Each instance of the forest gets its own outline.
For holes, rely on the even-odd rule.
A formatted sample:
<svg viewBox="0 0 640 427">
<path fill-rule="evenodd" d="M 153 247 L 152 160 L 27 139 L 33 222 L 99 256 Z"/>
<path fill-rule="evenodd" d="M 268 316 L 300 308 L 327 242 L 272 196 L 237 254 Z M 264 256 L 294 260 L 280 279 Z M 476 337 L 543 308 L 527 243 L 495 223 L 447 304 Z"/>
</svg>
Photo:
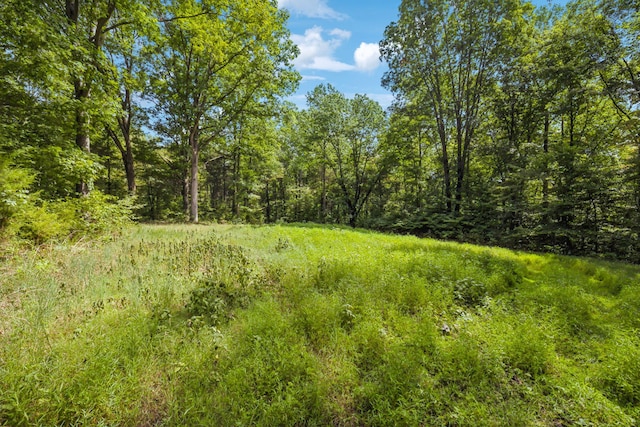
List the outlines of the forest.
<svg viewBox="0 0 640 427">
<path fill-rule="evenodd" d="M 389 66 L 382 82 L 396 97 L 388 111 L 365 95 L 347 96 L 325 83 L 307 94 L 306 109 L 287 101 L 301 79 L 292 63 L 299 51 L 289 37 L 286 12 L 273 0 L 4 0 L 0 5 L 0 231 L 3 241 L 20 239 L 37 243 L 85 236 L 129 221 L 249 223 L 325 223 L 569 255 L 596 255 L 639 263 L 640 197 L 640 13 L 632 0 L 575 0 L 564 6 L 537 7 L 519 0 L 402 0 L 396 22 L 390 22 L 380 43 L 381 59 Z"/>
<path fill-rule="evenodd" d="M 640 15 L 636 0 L 574 0 L 563 6 L 538 7 L 520 0 L 404 0 L 379 44 L 381 60 L 388 66 L 381 83 L 396 99 L 387 110 L 366 94 L 350 96 L 325 83 L 307 92 L 305 108 L 290 102 L 302 79 L 294 61 L 300 53 L 287 28 L 289 16 L 274 0 L 0 0 L 0 426 L 612 426 L 640 425 Z"/>
</svg>

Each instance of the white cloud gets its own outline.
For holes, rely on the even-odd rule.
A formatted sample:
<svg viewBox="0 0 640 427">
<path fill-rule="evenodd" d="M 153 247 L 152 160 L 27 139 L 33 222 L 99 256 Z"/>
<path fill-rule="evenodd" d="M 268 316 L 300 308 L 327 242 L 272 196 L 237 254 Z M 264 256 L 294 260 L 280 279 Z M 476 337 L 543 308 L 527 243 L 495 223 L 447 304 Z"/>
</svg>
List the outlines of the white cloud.
<svg viewBox="0 0 640 427">
<path fill-rule="evenodd" d="M 294 62 L 299 69 L 311 69 L 327 71 L 342 71 L 353 70 L 355 66 L 338 61 L 334 57 L 334 52 L 342 43 L 342 42 L 350 37 L 351 33 L 344 30 L 335 29 L 329 32 L 330 37 L 326 41 L 323 37 L 323 30 L 320 26 L 315 26 L 306 30 L 304 35 L 292 34 L 291 39 L 299 47 L 300 53 Z"/>
<path fill-rule="evenodd" d="M 351 36 L 351 32 L 347 30 L 344 30 L 336 28 L 329 32 L 330 35 L 334 36 L 339 39 L 346 40 L 348 40 Z"/>
<path fill-rule="evenodd" d="M 327 5 L 327 0 L 278 0 L 279 7 L 289 9 L 291 12 L 309 17 L 315 18 L 334 19 L 341 20 L 346 18 L 347 16 L 334 10 Z"/>
<path fill-rule="evenodd" d="M 308 68 L 319 70 L 339 72 L 344 71 L 349 71 L 354 69 L 354 66 L 349 64 L 344 63 L 329 57 L 315 57 Z"/>
<path fill-rule="evenodd" d="M 310 75 L 302 75 L 302 80 L 305 81 L 323 81 L 327 79 L 325 78 L 320 76 Z"/>
<path fill-rule="evenodd" d="M 380 64 L 380 56 L 379 45 L 374 43 L 363 43 L 354 51 L 354 58 L 357 69 L 364 71 L 371 71 L 377 68 Z"/>
<path fill-rule="evenodd" d="M 351 31 L 336 28 L 326 32 L 321 26 L 315 26 L 306 30 L 304 34 L 292 34 L 290 39 L 299 47 L 300 53 L 294 63 L 299 70 L 315 70 L 339 72 L 344 71 L 373 71 L 381 64 L 379 59 L 380 55 L 379 46 L 374 43 L 361 43 L 354 53 L 355 66 L 335 59 L 335 52 L 343 43 L 351 37 Z"/>
</svg>

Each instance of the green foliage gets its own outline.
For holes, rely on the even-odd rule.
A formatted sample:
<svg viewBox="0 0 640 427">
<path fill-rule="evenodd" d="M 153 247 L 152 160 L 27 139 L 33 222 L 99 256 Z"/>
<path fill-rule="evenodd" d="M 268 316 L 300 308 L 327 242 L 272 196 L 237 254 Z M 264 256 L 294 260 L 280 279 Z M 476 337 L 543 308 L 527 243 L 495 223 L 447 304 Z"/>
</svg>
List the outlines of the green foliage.
<svg viewBox="0 0 640 427">
<path fill-rule="evenodd" d="M 511 329 L 511 333 L 506 337 L 507 342 L 504 355 L 506 363 L 523 374 L 535 377 L 547 373 L 552 365 L 555 354 L 553 343 L 536 322 L 530 318 L 525 318 Z"/>
<path fill-rule="evenodd" d="M 630 334 L 626 332 L 618 332 L 610 343 L 602 348 L 603 353 L 601 357 L 603 357 L 602 368 L 597 374 L 596 382 L 603 391 L 605 395 L 613 399 L 623 405 L 630 408 L 636 407 L 640 401 L 640 345 L 638 344 L 637 335 Z M 639 413 L 635 411 L 636 416 Z"/>
<path fill-rule="evenodd" d="M 629 43 L 637 33 L 636 18 L 626 2 L 606 1 L 597 2 L 575 1 L 562 8 L 536 8 L 525 2 L 439 1 L 428 3 L 406 0 L 400 5 L 398 19 L 387 27 L 380 51 L 390 66 L 382 82 L 398 96 L 393 106 L 386 153 L 394 172 L 384 181 L 380 193 L 381 208 L 371 210 L 371 219 L 365 223 L 376 228 L 463 241 L 566 254 L 597 254 L 637 262 L 637 244 L 632 240 L 637 232 L 637 126 L 638 85 L 628 80 L 638 68 L 638 50 Z"/>
<path fill-rule="evenodd" d="M 215 261 L 208 259 L 216 266 L 204 272 L 204 277 L 199 280 L 198 286 L 191 291 L 189 301 L 186 306 L 187 311 L 191 316 L 203 318 L 215 326 L 225 323 L 234 317 L 234 310 L 244 308 L 263 291 L 265 279 L 261 276 L 257 267 L 245 254 L 241 248 L 220 243 L 212 240 L 207 246 L 208 257 L 215 257 Z"/>
<path fill-rule="evenodd" d="M 98 236 L 112 232 L 117 232 L 131 223 L 132 217 L 133 199 L 118 199 L 111 196 L 105 195 L 98 191 L 94 191 L 88 196 L 66 202 L 67 209 L 75 209 L 78 227 L 77 231 L 80 235 L 85 234 L 92 236 Z"/>
<path fill-rule="evenodd" d="M 302 221 L 356 225 L 397 232 L 570 255 L 594 254 L 636 262 L 640 261 L 639 228 L 640 221 L 639 84 L 638 16 L 632 2 L 615 0 L 577 0 L 562 7 L 537 7 L 519 0 L 401 1 L 397 20 L 388 25 L 380 50 L 389 67 L 382 81 L 398 97 L 387 115 L 377 103 L 360 94 L 349 99 L 329 85 L 321 85 L 308 94 L 308 108 L 302 112 L 281 99 L 294 91 L 300 78 L 292 63 L 299 51 L 288 36 L 287 13 L 272 1 L 224 0 L 213 2 L 139 0 L 75 2 L 5 0 L 0 7 L 5 24 L 0 30 L 0 150 L 2 158 L 0 192 L 0 228 L 15 234 L 40 241 L 78 233 L 108 228 L 108 202 L 80 202 L 80 207 L 58 203 L 94 190 L 124 198 L 137 192 L 136 212 L 144 219 L 177 221 L 202 219 L 250 223 Z M 77 219 L 74 210 L 92 211 L 90 220 Z"/>
<path fill-rule="evenodd" d="M 48 202 L 39 200 L 35 197 L 30 197 L 22 208 L 15 211 L 6 227 L 7 234 L 38 244 L 46 243 L 51 241 L 67 239 L 78 239 L 88 237 L 94 238 L 116 234 L 132 222 L 132 201 L 127 199 L 121 200 L 103 194 L 98 191 L 93 191 L 89 196 L 61 201 Z"/>
<path fill-rule="evenodd" d="M 291 64 L 297 50 L 289 38 L 285 23 L 286 16 L 270 1 L 222 1 L 215 4 L 176 0 L 166 4 L 167 12 L 173 16 L 188 16 L 192 18 L 165 21 L 161 27 L 161 38 L 154 46 L 152 84 L 151 92 L 156 101 L 159 114 L 156 119 L 158 131 L 166 144 L 174 147 L 181 168 L 178 177 L 187 179 L 182 190 L 184 195 L 183 209 L 189 212 L 191 222 L 199 222 L 199 164 L 201 153 L 215 144 L 220 146 L 224 155 L 217 157 L 224 161 L 226 156 L 232 157 L 234 173 L 232 215 L 254 221 L 259 217 L 252 203 L 244 203 L 246 210 L 240 215 L 239 189 L 241 173 L 239 166 L 241 151 L 249 151 L 250 130 L 260 119 L 273 116 L 276 97 L 291 93 L 297 85 L 299 76 Z M 193 103 L 194 96 L 199 100 Z"/>
<path fill-rule="evenodd" d="M 77 219 L 72 211 L 68 211 L 64 205 L 58 205 L 54 203 L 45 203 L 41 206 L 32 206 L 27 209 L 22 210 L 19 214 L 14 217 L 10 228 L 18 237 L 39 244 L 45 243 L 57 239 L 63 239 L 71 235 L 74 226 Z"/>
<path fill-rule="evenodd" d="M 30 170 L 11 166 L 7 159 L 0 158 L 0 232 L 39 244 L 54 240 L 64 239 L 70 237 L 98 236 L 117 231 L 131 222 L 131 200 L 118 200 L 96 191 L 87 197 L 53 201 L 42 200 L 42 192 L 32 192 L 37 174 Z"/>
<path fill-rule="evenodd" d="M 104 168 L 96 155 L 84 152 L 75 148 L 66 150 L 60 147 L 50 147 L 40 150 L 34 155 L 35 161 L 39 166 L 38 181 L 38 187 L 42 189 L 45 194 L 61 196 L 69 196 L 74 194 L 73 186 L 79 181 L 91 182 L 95 181 Z"/>
<path fill-rule="evenodd" d="M 12 217 L 17 213 L 26 209 L 30 199 L 29 188 L 33 180 L 32 176 L 27 170 L 11 167 L 7 159 L 0 157 L 0 231 L 7 227 Z"/>
<path fill-rule="evenodd" d="M 454 286 L 454 296 L 457 302 L 468 307 L 474 307 L 480 305 L 488 295 L 485 284 L 476 282 L 472 279 L 466 278 L 457 281 Z"/>
<path fill-rule="evenodd" d="M 320 364 L 307 349 L 300 337 L 290 328 L 290 324 L 277 305 L 267 302 L 258 305 L 239 321 L 240 332 L 236 337 L 234 348 L 220 361 L 220 381 L 215 389 L 212 419 L 217 419 L 223 424 L 240 423 L 266 425 L 295 425 L 303 423 L 314 425 L 322 425 L 322 391 L 316 378 L 320 375 Z M 196 418 L 191 419 L 187 418 L 187 422 L 202 422 Z"/>
</svg>

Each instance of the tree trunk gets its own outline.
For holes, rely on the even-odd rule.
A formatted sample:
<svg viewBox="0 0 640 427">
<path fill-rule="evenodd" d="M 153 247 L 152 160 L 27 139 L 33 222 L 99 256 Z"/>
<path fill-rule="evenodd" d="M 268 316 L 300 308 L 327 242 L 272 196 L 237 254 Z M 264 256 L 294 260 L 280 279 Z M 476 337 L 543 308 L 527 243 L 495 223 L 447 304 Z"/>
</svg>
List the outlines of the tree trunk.
<svg viewBox="0 0 640 427">
<path fill-rule="evenodd" d="M 190 192 L 189 188 L 190 178 L 189 180 L 190 174 L 190 168 L 186 166 L 183 170 L 184 175 L 183 176 L 182 189 L 182 193 L 183 211 L 185 215 L 185 218 L 189 216 L 190 212 L 189 199 L 189 192 Z"/>
<path fill-rule="evenodd" d="M 135 176 L 133 152 L 131 134 L 131 123 L 133 116 L 131 100 L 131 92 L 129 89 L 125 89 L 125 96 L 122 104 L 125 112 L 124 116 L 118 119 L 119 124 L 124 140 L 124 147 L 121 145 L 118 146 L 121 152 L 126 176 L 129 195 L 135 195 L 137 189 Z"/>
<path fill-rule="evenodd" d="M 118 136 L 110 127 L 106 127 L 107 132 L 118 149 L 121 155 L 124 167 L 127 182 L 128 194 L 134 196 L 137 190 L 133 152 L 131 138 L 125 119 L 121 118 L 120 117 L 119 122 L 121 130 L 125 143 L 123 145 Z"/>
<path fill-rule="evenodd" d="M 326 173 L 326 165 L 323 163 L 321 170 L 322 188 L 321 193 L 320 216 L 320 222 L 323 223 L 325 222 L 327 206 L 327 196 Z"/>
<path fill-rule="evenodd" d="M 423 174 L 423 159 L 424 155 L 423 150 L 422 136 L 422 132 L 419 132 L 418 137 L 418 155 L 417 170 L 415 174 L 416 183 L 415 202 L 414 202 L 417 209 L 422 209 L 423 190 L 422 186 Z"/>
<path fill-rule="evenodd" d="M 74 96 L 79 105 L 76 110 L 76 144 L 84 153 L 90 153 L 90 138 L 89 134 L 90 120 L 89 114 L 86 110 L 85 104 L 90 95 L 89 89 L 84 85 L 80 79 L 76 79 L 74 84 L 75 88 Z M 89 183 L 82 181 L 76 184 L 76 192 L 84 197 L 89 194 Z"/>
<path fill-rule="evenodd" d="M 232 213 L 236 219 L 239 215 L 239 184 L 240 176 L 239 178 L 240 170 L 240 155 L 239 148 L 235 148 L 233 156 L 233 179 L 232 186 L 233 184 L 232 207 Z"/>
<path fill-rule="evenodd" d="M 456 175 L 455 197 L 454 212 L 454 216 L 458 217 L 461 207 L 463 182 L 464 180 L 464 164 L 463 141 L 463 134 L 464 128 L 462 122 L 462 113 L 460 110 L 459 102 L 455 101 L 456 107 L 455 106 L 456 121 Z"/>
<path fill-rule="evenodd" d="M 271 210 L 270 193 L 269 182 L 267 179 L 266 184 L 265 190 L 266 198 L 266 222 L 269 223 L 271 222 Z M 276 180 L 276 184 L 277 186 L 277 182 Z"/>
<path fill-rule="evenodd" d="M 543 186 L 542 190 L 543 200 L 542 205 L 544 210 L 543 215 L 544 221 L 547 222 L 548 220 L 549 196 L 549 183 L 548 170 L 545 170 L 543 178 Z M 549 112 L 545 111 L 544 123 L 543 146 L 543 151 L 546 155 L 549 150 L 549 140 L 550 118 Z"/>
<path fill-rule="evenodd" d="M 122 155 L 125 171 L 127 182 L 127 186 L 129 195 L 134 196 L 136 193 L 137 189 L 135 173 L 133 152 L 132 151 L 130 142 L 127 143 L 126 151 Z"/>
<path fill-rule="evenodd" d="M 350 212 L 349 217 L 349 225 L 353 228 L 355 228 L 356 227 L 357 215 L 355 212 Z"/>
<path fill-rule="evenodd" d="M 197 224 L 199 220 L 198 215 L 198 173 L 199 147 L 197 129 L 190 134 L 191 157 L 190 178 L 190 221 Z"/>
<path fill-rule="evenodd" d="M 454 216 L 459 216 L 461 209 L 462 199 L 462 195 L 464 179 L 464 165 L 462 162 L 462 158 L 458 162 L 456 169 L 457 169 L 456 180 L 455 204 L 454 211 Z"/>
<path fill-rule="evenodd" d="M 438 118 L 438 132 L 441 144 L 442 154 L 442 162 L 444 185 L 444 192 L 445 196 L 446 208 L 447 213 L 452 213 L 452 203 L 451 180 L 450 166 L 449 162 L 448 151 L 448 147 L 445 128 L 441 118 Z"/>
</svg>

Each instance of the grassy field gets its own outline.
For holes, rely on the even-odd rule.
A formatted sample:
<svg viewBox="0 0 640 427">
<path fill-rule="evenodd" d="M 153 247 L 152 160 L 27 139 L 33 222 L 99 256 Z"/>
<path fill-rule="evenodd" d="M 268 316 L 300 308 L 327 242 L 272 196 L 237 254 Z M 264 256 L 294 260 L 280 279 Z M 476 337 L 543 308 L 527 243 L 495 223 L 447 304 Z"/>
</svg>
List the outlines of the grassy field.
<svg viewBox="0 0 640 427">
<path fill-rule="evenodd" d="M 588 259 L 518 253 L 507 250 L 372 233 L 308 226 L 140 226 L 109 242 L 54 246 L 29 252 L 6 250 L 0 262 L 0 426 L 38 425 L 157 426 L 315 425 L 582 426 L 639 425 L 640 413 L 640 267 Z"/>
</svg>

